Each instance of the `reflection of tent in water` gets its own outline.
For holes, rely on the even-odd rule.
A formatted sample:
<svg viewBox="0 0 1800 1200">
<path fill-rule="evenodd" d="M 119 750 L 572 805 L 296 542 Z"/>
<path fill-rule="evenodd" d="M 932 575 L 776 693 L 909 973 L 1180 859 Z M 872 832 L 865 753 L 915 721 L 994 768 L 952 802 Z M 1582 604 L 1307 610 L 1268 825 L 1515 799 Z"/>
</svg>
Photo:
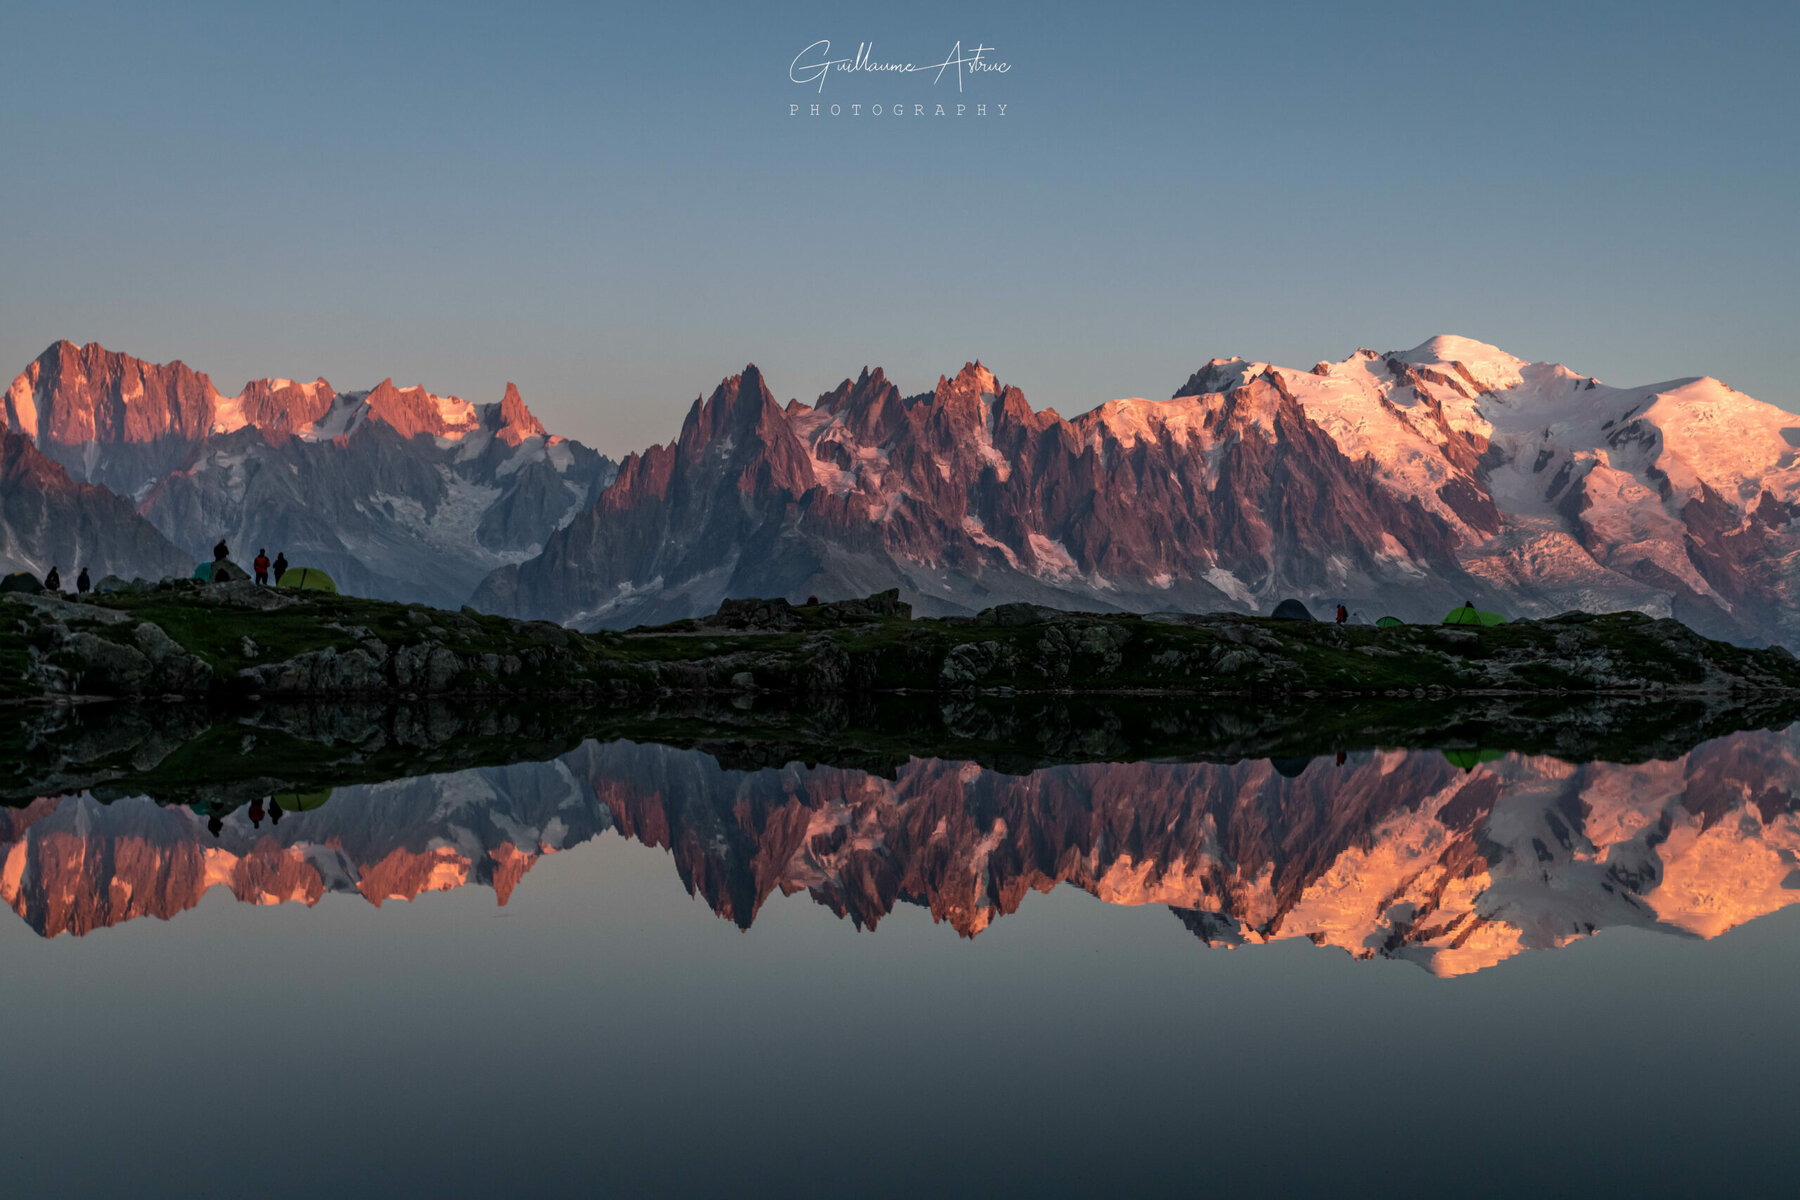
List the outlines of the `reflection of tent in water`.
<svg viewBox="0 0 1800 1200">
<path fill-rule="evenodd" d="M 196 564 L 193 574 L 193 578 L 210 583 L 221 583 L 247 580 L 251 577 L 244 570 L 228 560 Z"/>
<path fill-rule="evenodd" d="M 43 586 L 37 578 L 28 572 L 19 571 L 7 574 L 0 582 L 0 593 L 8 593 L 17 592 L 31 594 L 37 594 L 43 592 Z"/>
<path fill-rule="evenodd" d="M 1448 625 L 1494 626 L 1506 623 L 1507 618 L 1500 614 L 1484 610 L 1478 610 L 1468 605 L 1464 605 L 1450 611 L 1445 617 L 1442 623 Z"/>
<path fill-rule="evenodd" d="M 1277 773 L 1287 778 L 1295 778 L 1302 774 L 1313 760 L 1311 756 L 1279 756 L 1270 758 L 1270 764 Z"/>
<path fill-rule="evenodd" d="M 329 575 L 316 568 L 299 567 L 288 569 L 283 575 L 278 586 L 284 589 L 303 590 L 316 590 L 333 593 L 339 590 Z"/>
<path fill-rule="evenodd" d="M 285 812 L 309 811 L 323 806 L 331 797 L 333 793 L 332 789 L 305 793 L 295 792 L 278 793 L 271 797 L 274 804 Z"/>
<path fill-rule="evenodd" d="M 1403 626 L 1405 623 L 1396 617 L 1389 615 L 1380 617 L 1376 622 L 1377 626 L 1387 628 Z"/>
<path fill-rule="evenodd" d="M 1466 772 L 1472 771 L 1474 767 L 1482 763 L 1496 761 L 1505 757 L 1505 751 L 1493 749 L 1467 748 L 1441 751 L 1452 765 L 1459 767 Z"/>
<path fill-rule="evenodd" d="M 1311 621 L 1316 620 L 1305 605 L 1296 599 L 1289 598 L 1284 600 L 1277 605 L 1272 614 L 1273 619 L 1282 620 L 1290 620 Z"/>
</svg>

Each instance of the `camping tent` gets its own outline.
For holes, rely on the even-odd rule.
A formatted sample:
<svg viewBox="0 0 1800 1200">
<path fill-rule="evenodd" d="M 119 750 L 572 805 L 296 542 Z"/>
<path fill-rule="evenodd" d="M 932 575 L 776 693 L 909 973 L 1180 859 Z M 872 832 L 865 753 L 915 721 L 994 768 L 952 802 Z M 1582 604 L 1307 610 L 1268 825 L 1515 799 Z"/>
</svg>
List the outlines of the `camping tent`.
<svg viewBox="0 0 1800 1200">
<path fill-rule="evenodd" d="M 15 592 L 38 594 L 43 591 L 43 586 L 37 578 L 28 572 L 20 571 L 7 574 L 0 582 L 0 593 Z"/>
<path fill-rule="evenodd" d="M 302 793 L 298 792 L 285 792 L 275 794 L 272 798 L 273 803 L 285 812 L 309 811 L 323 806 L 331 797 L 333 793 L 332 788 L 318 791 Z"/>
<path fill-rule="evenodd" d="M 1403 626 L 1405 623 L 1396 617 L 1390 615 L 1388 616 L 1383 616 L 1376 621 L 1377 626 L 1387 628 Z"/>
<path fill-rule="evenodd" d="M 1466 773 L 1473 770 L 1478 764 L 1500 760 L 1505 756 L 1505 751 L 1495 749 L 1473 748 L 1443 750 L 1443 754 L 1450 763 L 1460 768 Z"/>
<path fill-rule="evenodd" d="M 1289 598 L 1284 600 L 1277 605 L 1272 614 L 1273 619 L 1282 620 L 1311 621 L 1316 620 L 1305 605 L 1296 599 Z"/>
<path fill-rule="evenodd" d="M 315 590 L 333 593 L 338 591 L 334 581 L 326 573 L 316 568 L 298 567 L 291 568 L 284 573 L 278 586 L 284 589 L 301 590 Z"/>
<path fill-rule="evenodd" d="M 193 574 L 193 578 L 209 583 L 222 583 L 247 580 L 251 577 L 241 568 L 228 560 L 198 563 Z"/>
<path fill-rule="evenodd" d="M 1464 605 L 1450 611 L 1445 617 L 1442 623 L 1448 625 L 1495 626 L 1506 623 L 1506 618 L 1500 614 L 1484 610 L 1478 610 L 1468 605 Z"/>
</svg>

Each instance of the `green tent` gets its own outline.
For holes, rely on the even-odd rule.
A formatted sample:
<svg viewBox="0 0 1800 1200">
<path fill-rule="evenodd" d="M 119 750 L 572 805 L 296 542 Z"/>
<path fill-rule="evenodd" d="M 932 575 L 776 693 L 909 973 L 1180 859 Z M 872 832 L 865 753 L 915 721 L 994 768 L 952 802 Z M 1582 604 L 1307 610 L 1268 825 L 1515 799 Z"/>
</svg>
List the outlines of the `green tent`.
<svg viewBox="0 0 1800 1200">
<path fill-rule="evenodd" d="M 278 586 L 284 589 L 299 590 L 317 590 L 332 593 L 338 592 L 337 586 L 330 576 L 316 568 L 298 567 L 287 570 L 282 576 Z"/>
<path fill-rule="evenodd" d="M 21 571 L 8 574 L 0 581 L 0 593 L 17 592 L 31 594 L 38 594 L 44 590 L 41 582 L 33 575 L 27 572 Z"/>
<path fill-rule="evenodd" d="M 1476 749 L 1457 749 L 1441 751 L 1448 761 L 1466 772 L 1472 771 L 1474 767 L 1482 763 L 1500 760 L 1506 754 L 1502 750 L 1474 748 Z"/>
<path fill-rule="evenodd" d="M 1442 623 L 1448 625 L 1485 626 L 1496 626 L 1506 623 L 1506 619 L 1503 615 L 1489 611 L 1476 609 L 1468 605 L 1464 605 L 1450 611 L 1445 617 Z"/>
<path fill-rule="evenodd" d="M 1389 628 L 1403 626 L 1405 623 L 1396 617 L 1389 615 L 1380 617 L 1376 623 L 1378 627 Z"/>
</svg>

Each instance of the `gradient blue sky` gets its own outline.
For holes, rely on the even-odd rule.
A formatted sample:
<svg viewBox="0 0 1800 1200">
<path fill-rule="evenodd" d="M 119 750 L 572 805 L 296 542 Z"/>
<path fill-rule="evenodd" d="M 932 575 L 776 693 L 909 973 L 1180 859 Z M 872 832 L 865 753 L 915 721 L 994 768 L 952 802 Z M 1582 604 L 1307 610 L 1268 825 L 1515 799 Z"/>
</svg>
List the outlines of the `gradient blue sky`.
<svg viewBox="0 0 1800 1200">
<path fill-rule="evenodd" d="M 0 75 L 0 364 L 8 377 L 60 336 L 194 365 L 230 392 L 252 375 L 325 376 L 344 390 L 391 377 L 490 402 L 511 378 L 547 424 L 615 454 L 672 437 L 686 403 L 753 359 L 781 397 L 812 398 L 864 364 L 881 364 L 909 392 L 978 356 L 1037 404 L 1071 414 L 1118 395 L 1168 396 L 1207 357 L 1236 354 L 1298 366 L 1457 332 L 1623 383 L 1711 373 L 1760 398 L 1798 409 L 1800 8 L 1794 4 L 1012 4 L 524 5 L 26 5 L 0 0 L 9 61 Z M 786 79 L 796 52 L 824 37 L 840 52 L 872 40 L 878 56 L 935 62 L 957 41 L 991 45 L 1013 70 L 969 83 L 963 102 L 1008 103 L 1005 119 L 790 119 L 786 104 L 819 99 Z M 951 82 L 845 76 L 829 81 L 825 101 L 955 103 Z"/>
</svg>

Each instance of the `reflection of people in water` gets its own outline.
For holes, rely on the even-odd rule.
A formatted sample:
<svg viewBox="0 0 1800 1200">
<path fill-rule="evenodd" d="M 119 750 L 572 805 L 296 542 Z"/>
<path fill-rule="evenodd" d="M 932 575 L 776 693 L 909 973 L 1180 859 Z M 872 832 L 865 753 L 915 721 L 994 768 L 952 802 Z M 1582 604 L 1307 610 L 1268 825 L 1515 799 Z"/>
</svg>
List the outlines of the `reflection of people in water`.
<svg viewBox="0 0 1800 1200">
<path fill-rule="evenodd" d="M 216 811 L 208 815 L 207 827 L 212 836 L 216 839 L 220 836 L 223 825 L 222 818 Z"/>
<path fill-rule="evenodd" d="M 249 814 L 253 828 L 260 828 L 260 823 L 264 816 L 264 800 L 260 798 L 250 803 Z"/>
<path fill-rule="evenodd" d="M 268 813 L 272 827 L 278 824 L 284 811 L 279 802 L 271 801 L 268 807 Z"/>
</svg>

